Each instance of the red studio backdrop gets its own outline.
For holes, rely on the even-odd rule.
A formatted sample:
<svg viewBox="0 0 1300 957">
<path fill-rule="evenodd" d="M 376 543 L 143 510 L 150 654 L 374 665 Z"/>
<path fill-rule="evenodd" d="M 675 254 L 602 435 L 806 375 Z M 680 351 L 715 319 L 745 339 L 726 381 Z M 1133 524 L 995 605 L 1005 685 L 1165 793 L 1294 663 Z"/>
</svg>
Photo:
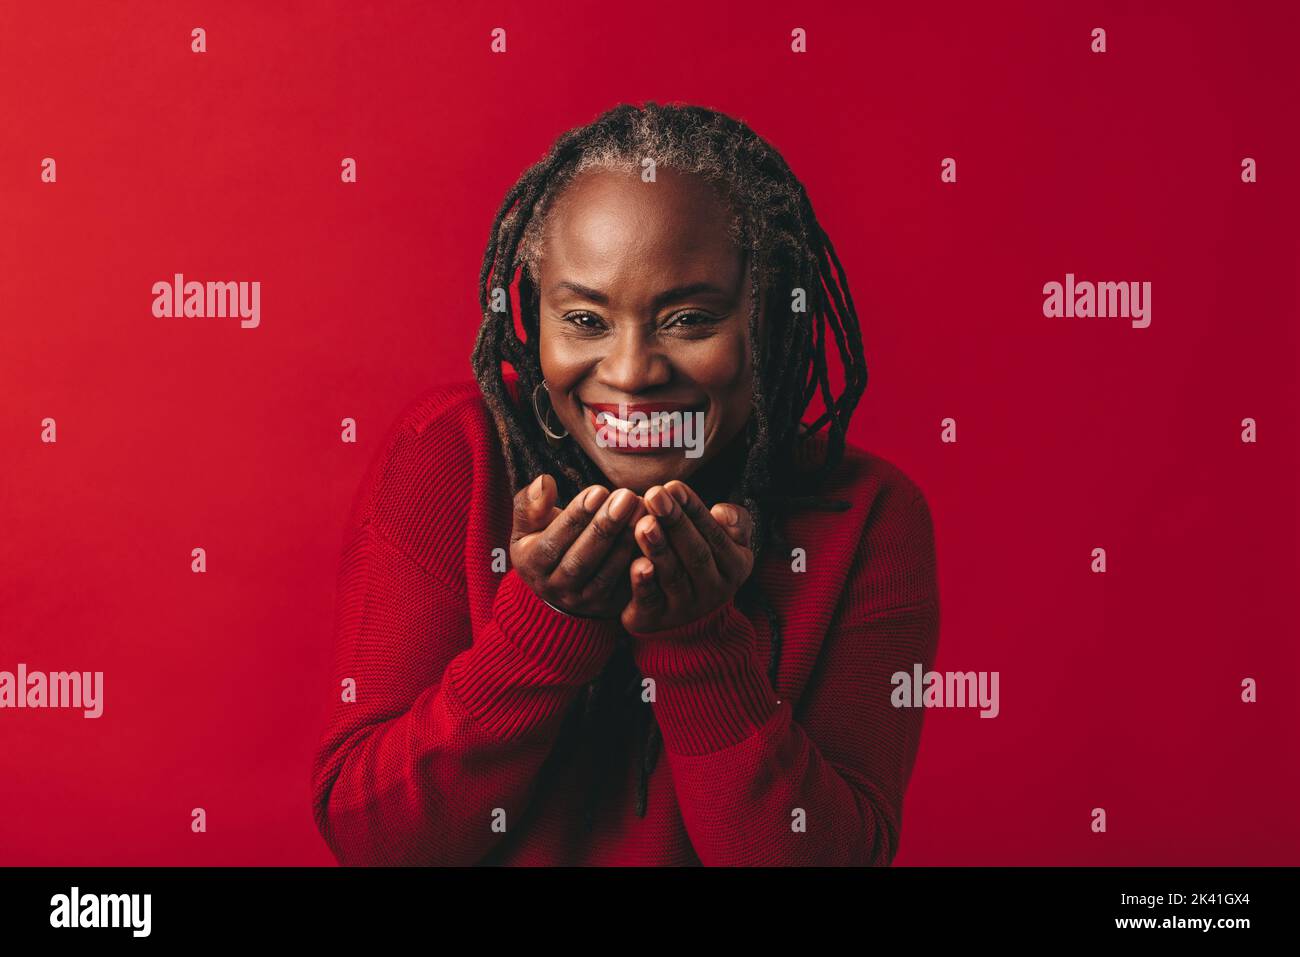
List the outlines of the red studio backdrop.
<svg viewBox="0 0 1300 957">
<path fill-rule="evenodd" d="M 433 384 L 469 378 L 479 271 L 491 221 L 506 191 L 557 135 L 620 102 L 698 102 L 745 120 L 786 156 L 836 246 L 863 322 L 870 378 L 850 439 L 899 465 L 926 493 L 934 518 L 942 601 L 938 670 L 1000 672 L 1000 714 L 988 721 L 974 709 L 930 710 L 906 801 L 898 864 L 1272 865 L 1300 860 L 1297 678 L 1297 15 L 1291 3 L 720 4 L 682 3 L 45 3 L 0 5 L 0 199 L 1 385 L 0 669 L 103 671 L 103 716 L 60 709 L 0 710 L 0 865 L 333 864 L 311 816 L 310 763 L 328 711 L 337 566 L 346 513 L 369 461 L 408 402 Z M 260 322 L 155 318 L 151 286 L 179 272 L 188 279 L 261 282 Z M 1150 322 L 1044 316 L 1045 283 L 1081 280 L 1151 282 Z M 340 441 L 342 418 L 357 420 L 357 443 Z M 490 51 L 495 27 L 507 29 L 507 53 Z M 193 808 L 206 809 L 208 832 L 191 832 Z M 191 572 L 193 548 L 206 549 L 207 573 Z M 958 442 L 940 441 L 944 418 L 956 420 Z M 1107 832 L 1090 827 L 1095 807 L 1107 809 Z M 807 52 L 791 51 L 793 29 L 806 30 Z M 206 53 L 191 51 L 194 28 L 206 30 Z M 1091 570 L 1096 547 L 1107 549 L 1106 573 Z M 357 162 L 355 184 L 339 175 L 345 157 Z"/>
</svg>

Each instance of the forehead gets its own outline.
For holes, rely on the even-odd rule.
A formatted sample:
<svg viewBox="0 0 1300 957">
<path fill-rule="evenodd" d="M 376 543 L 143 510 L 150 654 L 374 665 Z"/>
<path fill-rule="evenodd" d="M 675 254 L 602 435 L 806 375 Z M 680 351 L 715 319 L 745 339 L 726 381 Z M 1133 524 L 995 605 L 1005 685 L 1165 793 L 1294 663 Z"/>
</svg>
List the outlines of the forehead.
<svg viewBox="0 0 1300 957">
<path fill-rule="evenodd" d="M 712 185 L 700 177 L 660 167 L 653 182 L 644 182 L 639 171 L 589 170 L 579 174 L 557 198 L 547 219 L 540 259 L 541 273 L 553 282 L 580 272 L 589 283 L 612 283 L 634 275 L 692 275 L 735 278 L 742 254 L 729 232 L 731 210 Z"/>
</svg>

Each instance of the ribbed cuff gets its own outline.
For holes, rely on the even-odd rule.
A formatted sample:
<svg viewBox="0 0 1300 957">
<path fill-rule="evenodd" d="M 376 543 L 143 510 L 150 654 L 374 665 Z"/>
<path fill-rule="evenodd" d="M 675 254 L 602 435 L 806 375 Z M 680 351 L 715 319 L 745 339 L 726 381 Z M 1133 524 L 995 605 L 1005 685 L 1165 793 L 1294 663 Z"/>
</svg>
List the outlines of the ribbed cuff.
<svg viewBox="0 0 1300 957">
<path fill-rule="evenodd" d="M 700 619 L 674 628 L 651 632 L 628 632 L 634 639 L 634 657 L 642 675 L 656 680 L 654 710 L 667 750 L 686 756 L 717 752 L 750 737 L 766 724 L 780 706 L 768 678 L 757 662 L 757 637 L 751 621 L 729 601 Z"/>
<path fill-rule="evenodd" d="M 621 629 L 620 622 L 572 617 L 551 608 L 511 569 L 503 577 L 494 600 L 493 617 L 496 627 L 475 640 L 472 655 L 455 658 L 447 674 L 463 706 L 487 730 L 504 738 L 562 711 L 579 688 L 599 675 L 615 648 Z"/>
</svg>

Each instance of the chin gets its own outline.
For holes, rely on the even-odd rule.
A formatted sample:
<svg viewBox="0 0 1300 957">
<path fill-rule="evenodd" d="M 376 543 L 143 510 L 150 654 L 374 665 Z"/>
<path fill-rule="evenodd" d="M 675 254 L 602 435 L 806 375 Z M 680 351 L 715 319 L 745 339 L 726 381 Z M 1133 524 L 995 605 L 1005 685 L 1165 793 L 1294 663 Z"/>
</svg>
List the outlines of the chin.
<svg viewBox="0 0 1300 957">
<path fill-rule="evenodd" d="M 603 459 L 593 458 L 594 462 L 615 488 L 627 488 L 642 496 L 652 487 L 675 479 L 686 481 L 694 469 L 685 466 L 680 457 L 680 450 L 673 450 L 677 455 L 662 456 L 663 461 L 651 461 L 660 456 L 636 455 L 614 455 Z"/>
</svg>

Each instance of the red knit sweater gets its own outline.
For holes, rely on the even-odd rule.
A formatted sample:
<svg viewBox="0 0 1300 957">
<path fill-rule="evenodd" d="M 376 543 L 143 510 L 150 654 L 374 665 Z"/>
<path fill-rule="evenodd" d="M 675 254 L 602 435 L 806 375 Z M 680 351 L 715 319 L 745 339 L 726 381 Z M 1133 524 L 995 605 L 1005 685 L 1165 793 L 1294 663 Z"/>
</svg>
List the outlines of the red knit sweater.
<svg viewBox="0 0 1300 957">
<path fill-rule="evenodd" d="M 797 512 L 780 525 L 787 546 L 768 548 L 755 571 L 780 624 L 779 678 L 769 681 L 770 626 L 766 613 L 745 614 L 733 600 L 690 625 L 629 637 L 618 622 L 575 619 L 549 608 L 512 570 L 494 571 L 494 548 L 508 551 L 513 499 L 495 428 L 475 382 L 429 390 L 410 405 L 374 459 L 353 507 L 340 569 L 331 714 L 312 769 L 313 807 L 320 834 L 342 864 L 681 865 L 888 865 L 899 847 L 903 797 L 919 746 L 923 710 L 891 706 L 892 674 L 934 664 L 938 637 L 938 600 L 931 514 L 918 488 L 895 466 L 851 446 L 823 494 L 852 502 L 848 512 Z M 639 743 L 626 734 L 598 760 L 567 743 L 587 685 L 600 674 L 618 647 L 627 647 L 641 676 L 654 678 L 654 702 L 644 704 L 637 684 L 631 707 L 652 708 L 662 734 L 662 753 L 649 779 L 646 817 L 634 811 Z M 603 789 L 591 830 L 583 824 L 584 798 L 594 776 Z M 794 571 L 794 548 L 806 553 L 806 570 Z"/>
</svg>

